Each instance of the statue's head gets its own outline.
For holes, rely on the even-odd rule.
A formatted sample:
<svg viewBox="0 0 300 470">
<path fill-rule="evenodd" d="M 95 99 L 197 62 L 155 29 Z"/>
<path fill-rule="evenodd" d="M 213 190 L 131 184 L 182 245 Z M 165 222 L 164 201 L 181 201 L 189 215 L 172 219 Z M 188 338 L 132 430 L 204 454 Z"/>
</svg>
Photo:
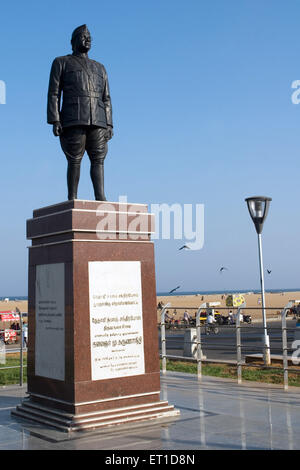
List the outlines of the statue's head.
<svg viewBox="0 0 300 470">
<path fill-rule="evenodd" d="M 86 25 L 85 24 L 78 27 L 73 31 L 71 40 L 72 50 L 75 52 L 81 52 L 86 53 L 90 50 L 91 46 L 91 43 L 92 39 L 89 31 Z"/>
</svg>

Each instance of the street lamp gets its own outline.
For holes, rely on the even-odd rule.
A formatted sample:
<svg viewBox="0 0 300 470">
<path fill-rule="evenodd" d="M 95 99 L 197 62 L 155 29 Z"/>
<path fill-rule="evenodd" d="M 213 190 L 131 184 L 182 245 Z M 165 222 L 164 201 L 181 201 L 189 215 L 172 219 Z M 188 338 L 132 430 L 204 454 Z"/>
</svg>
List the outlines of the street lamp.
<svg viewBox="0 0 300 470">
<path fill-rule="evenodd" d="M 265 305 L 264 273 L 263 266 L 262 249 L 261 232 L 262 234 L 263 225 L 268 213 L 271 198 L 262 196 L 256 196 L 244 199 L 247 203 L 248 209 L 251 217 L 254 223 L 258 237 L 259 260 L 261 288 L 262 306 L 263 327 L 264 331 L 264 361 L 267 366 L 271 364 L 270 352 L 270 348 L 269 337 L 267 333 L 267 327 Z"/>
</svg>

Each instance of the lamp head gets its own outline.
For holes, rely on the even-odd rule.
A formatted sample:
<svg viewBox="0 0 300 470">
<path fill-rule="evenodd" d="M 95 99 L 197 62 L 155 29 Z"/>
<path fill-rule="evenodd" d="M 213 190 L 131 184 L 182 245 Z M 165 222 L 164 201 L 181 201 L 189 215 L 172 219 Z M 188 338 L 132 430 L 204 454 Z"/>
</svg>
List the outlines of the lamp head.
<svg viewBox="0 0 300 470">
<path fill-rule="evenodd" d="M 260 234 L 262 233 L 263 225 L 268 213 L 270 202 L 272 200 L 270 197 L 260 196 L 251 197 L 244 199 L 247 203 L 248 209 L 251 217 L 254 223 L 257 233 Z"/>
</svg>

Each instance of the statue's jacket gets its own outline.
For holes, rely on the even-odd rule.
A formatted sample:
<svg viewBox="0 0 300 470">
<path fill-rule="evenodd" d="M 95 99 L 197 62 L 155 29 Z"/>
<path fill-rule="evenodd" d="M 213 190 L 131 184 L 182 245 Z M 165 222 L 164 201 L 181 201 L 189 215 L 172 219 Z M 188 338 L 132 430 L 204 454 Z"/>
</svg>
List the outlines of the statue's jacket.
<svg viewBox="0 0 300 470">
<path fill-rule="evenodd" d="M 112 118 L 112 111 L 108 80 L 105 68 L 102 64 L 93 60 L 72 55 L 68 55 L 55 58 L 51 68 L 48 93 L 47 120 L 50 125 L 60 121 L 63 127 L 83 125 L 91 125 L 106 128 L 108 125 L 113 127 Z M 62 105 L 60 109 L 61 101 L 62 95 Z"/>
</svg>

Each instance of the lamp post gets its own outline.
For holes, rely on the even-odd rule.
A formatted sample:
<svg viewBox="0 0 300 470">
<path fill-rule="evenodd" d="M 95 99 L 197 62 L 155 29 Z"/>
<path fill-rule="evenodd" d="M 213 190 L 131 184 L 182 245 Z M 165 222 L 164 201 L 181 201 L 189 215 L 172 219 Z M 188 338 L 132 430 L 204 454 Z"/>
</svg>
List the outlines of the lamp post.
<svg viewBox="0 0 300 470">
<path fill-rule="evenodd" d="M 255 196 L 244 199 L 247 203 L 248 209 L 255 226 L 258 237 L 259 264 L 260 268 L 261 293 L 262 301 L 262 315 L 263 319 L 264 339 L 264 362 L 267 366 L 271 364 L 270 352 L 270 348 L 269 337 L 267 333 L 267 327 L 265 305 L 264 273 L 263 266 L 262 247 L 261 232 L 262 234 L 263 225 L 268 213 L 271 198 L 262 196 Z"/>
</svg>

